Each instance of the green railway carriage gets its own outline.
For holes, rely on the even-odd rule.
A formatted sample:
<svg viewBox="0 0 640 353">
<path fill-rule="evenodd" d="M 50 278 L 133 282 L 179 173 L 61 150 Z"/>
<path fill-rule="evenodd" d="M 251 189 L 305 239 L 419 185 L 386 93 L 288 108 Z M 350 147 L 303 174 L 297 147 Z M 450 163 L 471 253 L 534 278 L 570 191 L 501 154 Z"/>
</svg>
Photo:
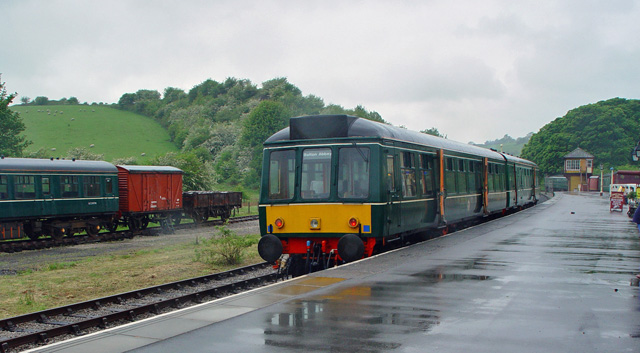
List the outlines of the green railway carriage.
<svg viewBox="0 0 640 353">
<path fill-rule="evenodd" d="M 536 203 L 536 166 L 531 162 L 486 149 L 346 115 L 292 117 L 289 126 L 270 137 L 264 144 L 263 167 L 259 211 L 261 238 L 258 249 L 264 259 L 272 263 L 283 254 L 288 254 L 302 273 L 338 261 L 351 261 L 373 254 L 376 248 L 411 235 L 432 231 L 444 233 L 457 224 Z"/>
<path fill-rule="evenodd" d="M 35 239 L 41 235 L 48 235 L 58 238 L 74 232 L 85 231 L 92 235 L 96 235 L 102 226 L 111 222 L 118 212 L 118 172 L 116 167 L 106 162 L 92 161 L 42 159 L 2 158 L 0 162 L 0 230 L 6 239 L 6 230 L 21 229 L 30 237 Z"/>
</svg>

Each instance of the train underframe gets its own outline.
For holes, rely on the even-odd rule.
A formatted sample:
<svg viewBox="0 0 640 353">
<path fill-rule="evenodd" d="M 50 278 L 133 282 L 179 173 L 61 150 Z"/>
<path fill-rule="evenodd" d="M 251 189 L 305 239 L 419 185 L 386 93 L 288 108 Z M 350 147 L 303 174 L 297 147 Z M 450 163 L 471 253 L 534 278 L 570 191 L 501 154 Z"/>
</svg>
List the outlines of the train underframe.
<svg viewBox="0 0 640 353">
<path fill-rule="evenodd" d="M 26 236 L 34 241 L 42 236 L 48 236 L 54 239 L 59 240 L 66 236 L 86 232 L 86 234 L 93 237 L 97 236 L 101 229 L 112 222 L 116 218 L 116 214 L 101 214 L 99 215 L 92 215 L 70 216 L 51 218 L 36 218 L 4 223 L 0 225 L 0 229 L 3 236 L 2 239 L 18 239 Z"/>
</svg>

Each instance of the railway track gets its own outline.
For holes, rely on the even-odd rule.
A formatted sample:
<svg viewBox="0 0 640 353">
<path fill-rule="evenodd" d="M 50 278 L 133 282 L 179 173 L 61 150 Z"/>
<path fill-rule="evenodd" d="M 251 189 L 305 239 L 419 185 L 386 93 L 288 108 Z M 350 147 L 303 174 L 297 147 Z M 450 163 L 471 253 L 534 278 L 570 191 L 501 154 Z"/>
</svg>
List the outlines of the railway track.
<svg viewBox="0 0 640 353">
<path fill-rule="evenodd" d="M 219 298 L 264 285 L 277 280 L 277 273 L 267 262 L 220 273 L 170 283 L 74 304 L 0 320 L 0 353 L 8 353 L 28 349 L 130 322 L 202 302 Z"/>
<path fill-rule="evenodd" d="M 81 235 L 75 235 L 57 240 L 50 238 L 45 238 L 34 240 L 22 240 L 6 241 L 0 242 L 0 252 L 4 252 L 8 253 L 57 247 L 109 241 L 113 241 L 133 238 L 134 236 L 143 235 L 159 235 L 164 231 L 163 228 L 159 227 L 152 227 L 139 231 L 134 232 L 127 230 L 112 232 L 100 232 L 97 236 Z M 172 230 L 187 229 L 205 226 L 219 226 L 225 224 L 219 219 L 198 223 L 185 223 L 173 226 Z M 239 223 L 258 219 L 257 215 L 249 216 L 235 217 L 227 219 L 229 223 Z"/>
</svg>

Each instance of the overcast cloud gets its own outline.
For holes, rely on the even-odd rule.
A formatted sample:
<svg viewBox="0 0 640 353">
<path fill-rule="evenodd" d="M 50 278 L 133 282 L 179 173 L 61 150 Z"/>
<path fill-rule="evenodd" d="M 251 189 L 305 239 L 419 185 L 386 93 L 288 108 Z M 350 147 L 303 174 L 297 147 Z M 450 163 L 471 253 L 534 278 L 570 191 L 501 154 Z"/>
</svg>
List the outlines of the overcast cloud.
<svg viewBox="0 0 640 353">
<path fill-rule="evenodd" d="M 0 31 L 4 40 L 0 48 L 0 72 L 8 90 L 27 97 L 46 96 L 52 99 L 75 96 L 82 102 L 116 103 L 122 94 L 143 89 L 163 90 L 170 86 L 187 90 L 209 78 L 222 82 L 228 77 L 251 80 L 255 85 L 276 77 L 286 77 L 306 95 L 312 94 L 349 109 L 359 104 L 382 115 L 388 122 L 417 131 L 435 127 L 453 140 L 482 142 L 504 136 L 520 137 L 535 131 L 575 107 L 615 97 L 637 99 L 640 94 L 640 2 L 628 0 L 590 1 L 438 1 L 190 1 L 27 1 L 1 0 L 0 5 Z"/>
</svg>

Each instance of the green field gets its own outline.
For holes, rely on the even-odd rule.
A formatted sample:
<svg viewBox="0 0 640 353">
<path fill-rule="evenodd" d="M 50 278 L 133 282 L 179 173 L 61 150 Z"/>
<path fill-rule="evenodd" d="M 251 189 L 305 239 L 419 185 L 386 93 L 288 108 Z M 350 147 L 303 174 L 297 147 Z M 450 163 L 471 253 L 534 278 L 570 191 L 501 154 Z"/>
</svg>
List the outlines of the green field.
<svg viewBox="0 0 640 353">
<path fill-rule="evenodd" d="M 10 108 L 20 113 L 26 127 L 24 135 L 34 143 L 28 147 L 26 152 L 32 152 L 44 148 L 48 153 L 50 157 L 65 157 L 68 151 L 73 148 L 85 148 L 90 152 L 96 154 L 104 154 L 104 161 L 111 161 L 116 158 L 134 157 L 140 165 L 144 163 L 151 158 L 171 152 L 178 152 L 177 147 L 170 141 L 167 131 L 157 122 L 151 118 L 105 106 L 95 105 L 49 105 L 45 106 L 14 106 Z"/>
</svg>

